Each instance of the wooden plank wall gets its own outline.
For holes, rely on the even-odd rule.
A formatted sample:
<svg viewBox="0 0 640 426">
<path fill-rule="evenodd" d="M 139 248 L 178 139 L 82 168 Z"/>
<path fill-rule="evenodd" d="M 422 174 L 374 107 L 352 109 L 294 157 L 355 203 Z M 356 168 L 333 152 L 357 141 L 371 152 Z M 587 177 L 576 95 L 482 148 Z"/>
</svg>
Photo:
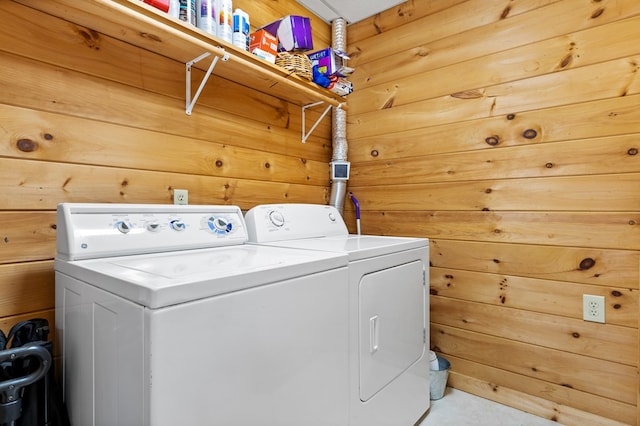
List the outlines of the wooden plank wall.
<svg viewBox="0 0 640 426">
<path fill-rule="evenodd" d="M 171 203 L 173 188 L 188 189 L 191 204 L 234 204 L 246 209 L 260 203 L 287 202 L 325 203 L 328 196 L 328 163 L 331 155 L 330 122 L 326 119 L 305 144 L 301 143 L 301 108 L 215 76 L 209 81 L 190 117 L 185 114 L 185 65 L 118 41 L 87 28 L 50 16 L 11 1 L 1 1 L 0 6 L 0 164 L 0 326 L 6 333 L 11 325 L 25 318 L 44 316 L 53 324 L 54 295 L 55 209 L 59 202 Z M 250 13 L 253 26 L 264 24 L 290 13 L 311 16 L 295 2 L 256 2 L 236 0 L 235 5 Z M 313 19 L 314 41 L 319 49 L 329 45 L 330 28 L 325 22 Z M 201 74 L 193 77 L 194 85 L 201 80 Z"/>
<path fill-rule="evenodd" d="M 352 176 L 348 187 L 360 201 L 363 233 L 419 236 L 431 238 L 431 346 L 452 362 L 449 385 L 570 425 L 638 424 L 638 312 L 640 221 L 640 3 L 636 0 L 413 0 L 349 27 L 348 46 L 356 72 L 352 79 L 356 91 L 349 97 L 348 136 Z M 582 321 L 582 294 L 606 296 L 606 325 Z"/>
</svg>

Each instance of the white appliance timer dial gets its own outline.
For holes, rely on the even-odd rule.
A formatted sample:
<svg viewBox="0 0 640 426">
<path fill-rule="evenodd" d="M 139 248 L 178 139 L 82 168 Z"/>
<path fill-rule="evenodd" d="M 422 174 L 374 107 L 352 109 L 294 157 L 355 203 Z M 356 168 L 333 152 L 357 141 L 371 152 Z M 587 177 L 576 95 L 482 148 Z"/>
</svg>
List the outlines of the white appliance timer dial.
<svg viewBox="0 0 640 426">
<path fill-rule="evenodd" d="M 221 217 L 216 217 L 212 216 L 208 218 L 207 224 L 210 230 L 219 233 L 226 233 L 231 232 L 232 228 L 232 223 L 226 219 Z"/>
<path fill-rule="evenodd" d="M 277 227 L 281 227 L 285 224 L 285 219 L 282 213 L 277 211 L 273 211 L 269 212 L 269 219 L 271 223 Z"/>
<path fill-rule="evenodd" d="M 186 228 L 186 224 L 183 222 L 179 220 L 172 220 L 169 222 L 171 229 L 172 229 L 176 231 L 184 231 Z"/>
<path fill-rule="evenodd" d="M 116 229 L 122 233 L 125 234 L 127 234 L 131 229 L 130 225 L 123 221 L 118 221 L 115 225 Z"/>
<path fill-rule="evenodd" d="M 160 227 L 159 223 L 155 222 L 150 222 L 146 224 L 146 229 L 151 232 L 155 232 L 159 230 L 160 228 Z"/>
</svg>

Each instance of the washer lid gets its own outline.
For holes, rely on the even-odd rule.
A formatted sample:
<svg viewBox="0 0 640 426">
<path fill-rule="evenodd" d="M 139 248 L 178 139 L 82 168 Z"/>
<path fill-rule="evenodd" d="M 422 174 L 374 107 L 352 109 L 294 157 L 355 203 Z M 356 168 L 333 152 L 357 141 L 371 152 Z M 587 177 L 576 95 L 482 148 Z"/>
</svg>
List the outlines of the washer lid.
<svg viewBox="0 0 640 426">
<path fill-rule="evenodd" d="M 347 256 L 342 254 L 249 245 L 139 255 L 75 261 L 55 260 L 55 270 L 149 308 L 159 308 L 303 276 L 347 266 Z"/>
<path fill-rule="evenodd" d="M 362 235 L 348 235 L 346 236 L 341 236 L 301 239 L 272 242 L 267 245 L 274 246 L 323 251 L 338 253 L 346 253 L 350 261 L 359 260 L 417 248 L 423 248 L 428 246 L 428 239 L 421 238 L 401 237 L 380 236 Z"/>
</svg>

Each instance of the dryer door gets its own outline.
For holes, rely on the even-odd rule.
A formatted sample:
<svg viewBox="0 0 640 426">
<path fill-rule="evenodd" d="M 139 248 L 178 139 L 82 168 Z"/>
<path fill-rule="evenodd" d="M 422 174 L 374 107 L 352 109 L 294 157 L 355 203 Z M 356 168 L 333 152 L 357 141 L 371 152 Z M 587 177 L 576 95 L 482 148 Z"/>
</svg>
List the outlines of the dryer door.
<svg viewBox="0 0 640 426">
<path fill-rule="evenodd" d="M 362 276 L 359 287 L 359 345 L 360 367 L 360 399 L 365 402 L 400 375 L 422 356 L 425 347 L 424 338 L 426 298 L 425 297 L 423 264 L 420 260 L 375 272 Z"/>
</svg>

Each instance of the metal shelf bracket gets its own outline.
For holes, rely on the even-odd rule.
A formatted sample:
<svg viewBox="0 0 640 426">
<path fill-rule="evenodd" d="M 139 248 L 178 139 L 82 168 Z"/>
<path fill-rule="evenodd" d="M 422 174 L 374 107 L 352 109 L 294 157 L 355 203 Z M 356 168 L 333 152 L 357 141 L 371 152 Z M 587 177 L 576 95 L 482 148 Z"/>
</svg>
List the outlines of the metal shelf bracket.
<svg viewBox="0 0 640 426">
<path fill-rule="evenodd" d="M 186 70 L 186 109 L 185 111 L 187 115 L 191 115 L 193 108 L 203 89 L 214 69 L 219 59 L 225 62 L 229 60 L 230 56 L 226 51 L 221 58 L 218 56 L 214 56 L 210 65 L 192 99 L 191 92 L 191 69 L 194 64 L 212 55 L 208 52 L 203 54 L 185 64 Z"/>
<path fill-rule="evenodd" d="M 313 132 L 320 122 L 327 114 L 331 109 L 333 105 L 329 105 L 323 112 L 310 129 L 308 133 L 306 131 L 306 118 L 305 113 L 308 108 L 312 108 L 316 106 L 320 105 L 324 103 L 324 101 L 320 101 L 314 103 L 302 106 L 302 143 L 305 143 L 308 138 Z M 341 108 L 343 104 L 339 104 L 336 108 Z"/>
</svg>

